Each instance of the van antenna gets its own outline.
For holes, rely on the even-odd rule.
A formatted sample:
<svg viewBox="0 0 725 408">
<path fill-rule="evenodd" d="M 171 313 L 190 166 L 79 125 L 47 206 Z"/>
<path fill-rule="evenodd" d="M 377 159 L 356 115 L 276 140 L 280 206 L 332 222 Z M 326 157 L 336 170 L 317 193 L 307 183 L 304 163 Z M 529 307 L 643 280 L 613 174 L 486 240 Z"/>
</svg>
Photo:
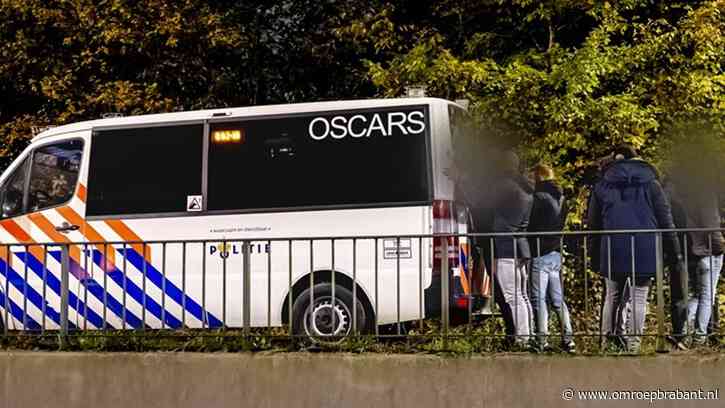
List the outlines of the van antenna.
<svg viewBox="0 0 725 408">
<path fill-rule="evenodd" d="M 117 112 L 108 112 L 110 113 L 105 113 L 100 116 L 104 119 L 119 118 L 125 116 L 121 113 Z"/>
</svg>

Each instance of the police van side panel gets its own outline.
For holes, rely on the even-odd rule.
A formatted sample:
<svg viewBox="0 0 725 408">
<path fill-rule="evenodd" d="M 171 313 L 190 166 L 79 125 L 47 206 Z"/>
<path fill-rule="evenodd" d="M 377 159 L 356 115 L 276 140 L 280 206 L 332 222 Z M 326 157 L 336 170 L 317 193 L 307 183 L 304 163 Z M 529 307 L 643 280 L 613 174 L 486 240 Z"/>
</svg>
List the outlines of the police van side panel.
<svg viewBox="0 0 725 408">
<path fill-rule="evenodd" d="M 213 136 L 237 138 L 234 126 L 239 124 L 251 146 L 260 129 L 275 135 L 261 143 L 267 162 L 288 161 L 317 145 L 295 144 L 295 137 L 308 136 L 314 143 L 329 141 L 328 151 L 341 141 L 344 112 L 303 118 L 327 118 L 331 131 L 323 140 L 322 133 L 294 126 L 288 129 L 272 122 L 240 117 L 224 121 L 207 121 L 149 126 L 79 133 L 86 159 L 81 162 L 79 181 L 70 201 L 56 207 L 2 219 L 2 242 L 91 242 L 114 241 L 209 240 L 205 243 L 165 243 L 75 246 L 71 250 L 71 319 L 78 328 L 139 328 L 145 323 L 149 327 L 239 327 L 242 323 L 243 286 L 241 240 L 255 238 L 251 246 L 250 318 L 252 326 L 280 325 L 289 285 L 309 279 L 309 272 L 334 271 L 357 279 L 360 297 L 377 306 L 379 324 L 420 318 L 420 292 L 431 284 L 430 240 L 377 240 L 377 261 L 373 240 L 356 240 L 353 266 L 353 240 L 342 240 L 332 241 L 316 241 L 311 260 L 309 240 L 264 242 L 277 237 L 342 236 L 430 233 L 431 229 L 430 179 L 429 149 L 436 150 L 424 139 L 424 178 L 413 194 L 418 202 L 386 203 L 355 202 L 356 197 L 330 205 L 296 194 L 303 202 L 287 208 L 260 208 L 260 198 L 281 199 L 291 194 L 275 194 L 263 188 L 272 169 L 243 168 L 230 172 L 223 166 L 215 170 L 211 155 L 216 149 L 234 149 L 234 142 L 214 144 Z M 45 269 L 40 259 L 45 253 L 34 248 L 25 252 L 12 249 L 11 263 L 32 272 L 26 280 L 21 272 L 2 277 L 2 289 L 9 285 L 9 316 L 15 326 L 41 321 L 45 310 L 47 328 L 53 328 L 60 303 L 54 286 L 60 275 L 58 251 L 48 250 Z M 346 117 L 353 120 L 346 136 L 353 141 L 364 129 L 356 126 L 369 122 L 374 125 L 369 137 L 389 138 L 415 136 L 417 122 L 403 123 L 408 114 L 390 107 L 379 121 L 369 115 L 381 109 L 357 110 Z M 346 180 L 364 190 L 354 177 L 325 178 L 312 174 L 319 191 L 347 193 L 339 181 Z M 375 177 L 373 187 L 387 188 L 395 194 L 411 175 Z M 371 148 L 354 163 L 371 166 L 387 161 Z M 315 160 L 330 165 L 315 167 L 320 172 L 342 172 L 339 160 L 317 156 Z M 254 202 L 246 208 L 225 208 L 225 194 L 229 204 Z M 398 129 L 411 125 L 409 134 L 394 134 L 380 130 Z M 46 285 L 46 298 L 22 295 L 31 288 L 40 295 Z M 426 126 L 436 126 L 436 114 L 425 115 Z M 155 161 L 170 163 L 166 168 L 144 165 Z M 200 198 L 201 209 L 189 207 Z M 58 232 L 55 227 L 79 227 Z M 383 169 L 374 175 L 381 176 L 392 169 Z M 153 139 L 151 147 L 142 143 Z M 421 137 L 428 138 L 429 128 Z"/>
</svg>

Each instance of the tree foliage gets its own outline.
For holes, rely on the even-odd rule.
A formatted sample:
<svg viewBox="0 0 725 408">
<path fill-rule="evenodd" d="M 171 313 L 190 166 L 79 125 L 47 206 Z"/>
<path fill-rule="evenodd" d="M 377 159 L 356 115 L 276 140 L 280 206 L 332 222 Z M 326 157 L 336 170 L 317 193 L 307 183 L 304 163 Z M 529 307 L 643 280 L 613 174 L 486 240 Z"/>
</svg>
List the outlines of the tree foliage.
<svg viewBox="0 0 725 408">
<path fill-rule="evenodd" d="M 404 1 L 377 7 L 342 32 L 354 40 L 364 40 L 380 55 L 366 60 L 370 79 L 385 96 L 399 96 L 407 84 L 418 83 L 427 85 L 431 94 L 451 99 L 466 98 L 472 101 L 474 114 L 489 128 L 505 122 L 512 141 L 525 144 L 524 152 L 531 161 L 543 160 L 555 164 L 568 186 L 573 187 L 581 178 L 587 166 L 618 143 L 629 142 L 642 149 L 646 156 L 661 161 L 663 137 L 683 123 L 695 121 L 712 123 L 721 138 L 725 127 L 725 105 L 723 67 L 725 60 L 725 1 L 675 2 L 628 1 L 616 2 L 583 1 L 480 0 L 471 2 L 433 2 L 425 15 L 435 16 L 432 20 L 410 21 Z M 421 33 L 414 42 L 407 33 Z"/>
<path fill-rule="evenodd" d="M 351 49 L 342 49 L 332 31 L 349 18 L 349 6 L 326 2 L 284 0 L 280 2 L 248 1 L 231 4 L 221 1 L 183 0 L 0 0 L 0 91 L 4 97 L 0 101 L 0 167 L 4 167 L 26 145 L 33 126 L 56 125 L 100 116 L 105 113 L 137 114 L 216 107 L 326 99 L 372 93 L 372 87 L 366 83 Z"/>
</svg>

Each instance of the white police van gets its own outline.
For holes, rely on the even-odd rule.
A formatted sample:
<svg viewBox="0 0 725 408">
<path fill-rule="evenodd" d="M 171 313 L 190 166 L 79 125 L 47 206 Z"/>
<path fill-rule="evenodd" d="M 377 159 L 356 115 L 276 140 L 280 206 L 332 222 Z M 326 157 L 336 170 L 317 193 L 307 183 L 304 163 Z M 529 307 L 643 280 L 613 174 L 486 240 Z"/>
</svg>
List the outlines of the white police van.
<svg viewBox="0 0 725 408">
<path fill-rule="evenodd" d="M 10 329 L 55 329 L 60 323 L 61 255 L 57 247 L 32 245 L 42 243 L 70 243 L 68 311 L 71 329 L 198 328 L 241 327 L 246 321 L 253 327 L 285 325 L 292 318 L 295 332 L 325 336 L 348 334 L 354 319 L 360 330 L 371 332 L 374 326 L 438 315 L 440 308 L 440 242 L 429 239 L 404 238 L 308 240 L 312 237 L 358 237 L 467 232 L 463 206 L 455 204 L 453 183 L 444 173 L 451 163 L 453 117 L 461 118 L 462 107 L 448 101 L 430 98 L 342 101 L 221 109 L 100 119 L 55 127 L 40 133 L 0 178 L 0 293 L 0 315 Z M 464 258 L 468 255 L 464 238 L 448 240 L 454 304 L 467 308 L 466 295 L 474 291 Z M 242 241 L 250 239 L 249 274 L 245 280 Z"/>
</svg>

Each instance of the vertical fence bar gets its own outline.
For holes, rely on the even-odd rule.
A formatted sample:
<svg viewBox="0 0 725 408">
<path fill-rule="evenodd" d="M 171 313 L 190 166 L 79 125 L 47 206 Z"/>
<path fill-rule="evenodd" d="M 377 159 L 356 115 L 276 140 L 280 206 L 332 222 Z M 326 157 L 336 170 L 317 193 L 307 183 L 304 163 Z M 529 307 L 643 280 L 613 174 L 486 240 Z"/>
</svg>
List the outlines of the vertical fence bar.
<svg viewBox="0 0 725 408">
<path fill-rule="evenodd" d="M 103 330 L 106 330 L 108 326 L 107 321 L 108 295 L 107 278 L 109 272 L 108 269 L 108 245 L 105 241 L 104 243 L 103 266 L 103 326 Z"/>
<path fill-rule="evenodd" d="M 289 333 L 291 337 L 294 333 L 293 332 L 293 295 L 294 297 L 292 280 L 293 278 L 293 263 L 292 244 L 292 240 L 288 240 L 288 294 L 287 298 L 288 302 L 287 307 L 288 315 Z"/>
<path fill-rule="evenodd" d="M 467 253 L 465 259 L 466 265 L 461 265 L 462 260 L 459 251 L 457 259 L 458 257 L 459 268 L 463 271 L 467 271 L 468 273 L 466 277 L 468 283 L 469 293 L 463 296 L 467 296 L 468 304 L 467 312 L 468 318 L 466 332 L 469 335 L 473 329 L 473 302 L 474 298 L 473 293 L 473 278 L 475 269 L 473 267 L 472 258 L 471 256 L 473 252 L 473 241 L 470 235 L 466 235 L 467 249 Z"/>
<path fill-rule="evenodd" d="M 378 238 L 374 238 L 374 277 L 375 309 L 374 326 L 376 338 L 379 336 L 378 318 L 379 314 L 379 285 L 378 281 L 379 269 L 379 265 L 378 258 L 379 260 L 378 249 Z"/>
<path fill-rule="evenodd" d="M 658 333 L 657 340 L 656 351 L 661 352 L 666 351 L 665 340 L 665 323 L 663 277 L 663 256 L 662 233 L 658 232 L 656 236 L 656 268 L 657 312 L 657 329 Z"/>
<path fill-rule="evenodd" d="M 539 327 L 539 316 L 542 307 L 548 307 L 546 300 L 547 289 L 543 291 L 543 300 L 542 297 L 541 282 L 540 275 L 542 271 L 538 271 L 535 277 L 533 272 L 535 259 L 532 263 L 532 268 L 529 274 L 531 280 L 538 279 L 536 290 L 537 290 L 536 297 L 536 312 L 533 318 L 535 326 L 530 328 L 530 332 L 536 336 L 534 338 L 536 342 L 544 340 L 549 341 L 542 336 L 538 336 L 548 331 L 548 320 L 542 323 L 547 327 Z M 541 258 L 541 236 L 536 236 L 536 258 Z M 540 344 L 537 343 L 537 347 L 543 347 L 544 341 Z M 547 282 L 546 286 L 548 290 L 548 276 L 547 278 Z M 561 284 L 563 289 L 563 280 Z"/>
<path fill-rule="evenodd" d="M 401 290 L 400 285 L 400 237 L 396 237 L 396 334 L 401 336 L 401 326 L 400 301 Z"/>
<path fill-rule="evenodd" d="M 43 245 L 43 291 L 42 302 L 43 300 L 42 309 L 42 316 L 41 333 L 44 333 L 46 326 L 47 300 L 46 302 L 47 290 L 47 245 Z M 5 320 L 5 324 L 7 325 L 7 320 Z"/>
<path fill-rule="evenodd" d="M 83 329 L 85 330 L 87 329 L 88 313 L 88 307 L 87 294 L 88 290 L 86 285 L 84 285 L 84 297 L 83 304 L 84 302 L 83 313 L 84 320 L 83 323 Z M 87 242 L 83 245 L 84 261 L 84 269 L 88 274 L 88 260 L 89 254 L 92 256 L 92 253 L 89 253 Z M 90 276 L 93 277 L 93 261 L 91 257 L 91 268 Z M 78 309 L 78 301 L 75 308 Z M 45 299 L 42 300 L 45 302 Z M 45 282 L 44 285 L 45 288 Z"/>
<path fill-rule="evenodd" d="M 564 270 L 565 264 L 564 237 L 562 234 L 559 241 L 560 263 L 559 279 L 561 285 L 562 317 L 564 314 L 564 310 L 566 310 L 567 314 L 571 316 L 571 312 L 568 305 L 566 301 L 565 278 Z M 565 344 L 567 339 L 565 321 L 560 316 L 559 320 L 560 326 L 561 340 L 561 344 Z M 569 324 L 571 327 L 571 322 L 570 320 Z M 569 316 L 569 321 L 571 318 Z"/>
<path fill-rule="evenodd" d="M 589 277 L 588 250 L 587 245 L 587 237 L 585 234 L 583 237 L 583 249 L 584 281 L 584 300 L 585 316 L 589 316 L 589 300 L 588 302 L 589 294 L 589 284 L 588 286 Z"/>
<path fill-rule="evenodd" d="M 147 269 L 147 243 L 143 241 L 142 246 L 143 257 L 142 280 L 142 320 L 141 331 L 145 331 L 146 323 L 147 296 L 146 291 Z"/>
<path fill-rule="evenodd" d="M 690 294 L 689 290 L 689 271 L 688 254 L 689 250 L 688 243 L 688 234 L 686 231 L 683 235 L 684 261 L 684 270 L 679 273 L 684 274 L 688 277 L 685 280 L 685 286 L 683 295 L 686 308 L 686 310 L 689 309 L 689 298 Z M 688 337 L 691 333 L 690 332 L 689 322 L 687 321 L 687 317 L 688 311 L 685 317 L 686 320 L 684 325 L 685 327 L 685 333 Z"/>
<path fill-rule="evenodd" d="M 222 259 L 222 329 L 226 329 L 227 325 L 227 286 L 226 288 L 227 280 L 227 260 L 230 254 L 230 249 L 226 240 L 223 240 L 222 246 L 222 250 L 220 250 L 220 255 Z"/>
<path fill-rule="evenodd" d="M 331 302 L 332 307 L 331 312 L 332 327 L 330 335 L 332 336 L 336 335 L 337 323 L 337 314 L 335 313 L 336 301 L 336 285 L 335 252 L 335 241 L 334 237 L 331 241 L 331 293 L 332 297 Z"/>
<path fill-rule="evenodd" d="M 441 315 L 442 329 L 444 338 L 444 342 L 447 342 L 447 338 L 449 327 L 449 315 L 450 309 L 449 290 L 449 285 L 450 279 L 449 275 L 448 248 L 448 236 L 444 236 L 441 240 L 444 245 L 441 245 Z"/>
<path fill-rule="evenodd" d="M 630 317 L 630 323 L 631 331 L 628 338 L 628 344 L 635 340 L 635 336 L 640 336 L 640 342 L 642 337 L 637 333 L 638 329 L 637 308 L 635 296 L 636 296 L 635 285 L 636 287 L 636 262 L 635 255 L 636 249 L 635 240 L 635 236 L 633 233 L 630 238 L 631 248 L 631 281 L 629 289 L 630 293 L 630 300 L 632 307 L 632 313 Z"/>
<path fill-rule="evenodd" d="M 419 327 L 421 334 L 423 333 L 424 305 L 423 274 L 423 264 L 422 241 L 422 237 L 418 237 L 418 255 L 419 259 L 418 272 L 419 285 L 418 289 L 419 303 Z"/>
<path fill-rule="evenodd" d="M 267 253 L 267 327 L 271 327 L 271 288 L 272 276 L 271 269 L 272 241 L 268 239 L 267 244 L 267 249 L 266 247 Z"/>
<path fill-rule="evenodd" d="M 202 317 L 202 329 L 207 328 L 208 319 L 207 318 L 206 292 L 206 241 L 202 241 L 202 256 L 201 287 Z"/>
<path fill-rule="evenodd" d="M 611 261 L 612 263 L 611 254 L 612 256 L 611 249 L 611 235 L 607 235 L 607 257 L 608 279 L 612 281 L 612 268 Z"/>
<path fill-rule="evenodd" d="M 494 238 L 491 236 L 489 240 L 490 260 L 490 266 L 491 270 L 489 272 L 491 281 L 491 285 L 492 313 L 495 313 L 498 306 L 496 300 L 496 279 L 497 267 L 496 263 L 495 254 Z"/>
<path fill-rule="evenodd" d="M 122 329 L 125 330 L 126 328 L 126 303 L 127 269 L 127 244 L 125 241 L 123 244 L 123 281 L 122 286 L 123 290 L 122 297 Z"/>
<path fill-rule="evenodd" d="M 517 247 L 517 243 L 516 238 L 512 236 L 513 250 L 513 258 L 514 266 L 513 264 L 514 284 L 514 304 L 513 308 L 514 320 L 514 335 L 517 342 L 523 341 L 518 337 L 519 327 L 520 329 L 518 318 L 518 300 L 519 296 L 518 296 L 520 288 L 519 285 L 520 277 L 518 269 Z"/>
<path fill-rule="evenodd" d="M 713 270 L 713 260 L 714 260 L 712 244 L 712 233 L 708 231 L 708 254 L 709 264 L 708 284 L 710 287 L 710 293 L 711 297 L 706 300 L 710 303 L 711 313 L 710 319 L 708 322 L 708 330 L 705 331 L 710 333 L 711 322 L 715 322 L 719 321 L 719 306 L 715 299 L 718 299 L 717 286 L 721 270 L 716 271 Z M 722 262 L 721 264 L 721 268 L 722 270 Z"/>
<path fill-rule="evenodd" d="M 186 328 L 186 295 L 186 242 L 182 242 L 182 274 L 181 278 L 182 292 L 182 328 Z"/>
<path fill-rule="evenodd" d="M 607 241 L 607 279 L 612 281 L 611 248 L 611 235 L 606 235 Z M 606 324 L 610 324 L 610 329 L 613 333 L 607 333 L 608 336 L 616 332 L 620 323 L 618 319 L 622 317 L 618 310 L 614 309 L 613 308 L 612 312 L 617 313 L 617 317 L 613 321 L 617 323 L 617 327 L 612 326 L 611 321 Z M 607 302 L 606 297 L 608 294 L 607 283 L 605 282 L 602 302 Z M 600 331 L 600 344 L 603 348 L 605 338 L 601 336 L 602 329 Z M 601 324 L 605 323 L 600 321 L 600 325 Z"/>
<path fill-rule="evenodd" d="M 9 291 L 9 283 L 10 279 L 8 279 L 9 273 L 10 263 L 11 245 L 3 245 L 6 249 L 5 255 L 4 266 L 5 286 L 4 291 L 5 301 L 4 306 L 3 333 L 6 337 L 8 335 L 9 325 L 9 310 L 11 307 L 11 301 Z"/>
<path fill-rule="evenodd" d="M 309 240 L 310 244 L 310 271 L 309 278 L 310 302 L 309 307 L 311 319 L 315 320 L 314 305 L 314 296 L 315 298 L 314 289 L 314 240 Z M 305 322 L 308 324 L 310 322 Z"/>
<path fill-rule="evenodd" d="M 352 333 L 357 336 L 357 274 L 356 261 L 357 257 L 356 248 L 356 240 L 354 237 L 352 240 L 352 273 L 353 283 L 352 287 L 353 293 L 353 302 Z"/>
<path fill-rule="evenodd" d="M 250 242 L 245 240 L 242 245 L 243 259 L 243 332 L 245 336 L 249 336 L 250 332 L 251 319 L 250 318 L 251 298 L 250 300 L 251 292 L 250 283 L 251 279 L 250 260 Z"/>
<path fill-rule="evenodd" d="M 23 330 L 27 330 L 27 304 L 28 272 L 28 262 L 29 248 L 27 244 L 24 247 L 24 264 L 23 287 Z"/>
<path fill-rule="evenodd" d="M 167 243 L 163 241 L 162 246 L 162 258 L 161 273 L 162 277 L 161 298 L 161 330 L 165 329 L 166 321 L 166 266 L 166 257 Z"/>
<path fill-rule="evenodd" d="M 69 276 L 69 244 L 62 244 L 61 261 L 61 286 L 60 295 L 61 299 L 60 312 L 60 323 L 61 341 L 65 343 L 65 338 L 68 334 L 68 320 Z"/>
</svg>

